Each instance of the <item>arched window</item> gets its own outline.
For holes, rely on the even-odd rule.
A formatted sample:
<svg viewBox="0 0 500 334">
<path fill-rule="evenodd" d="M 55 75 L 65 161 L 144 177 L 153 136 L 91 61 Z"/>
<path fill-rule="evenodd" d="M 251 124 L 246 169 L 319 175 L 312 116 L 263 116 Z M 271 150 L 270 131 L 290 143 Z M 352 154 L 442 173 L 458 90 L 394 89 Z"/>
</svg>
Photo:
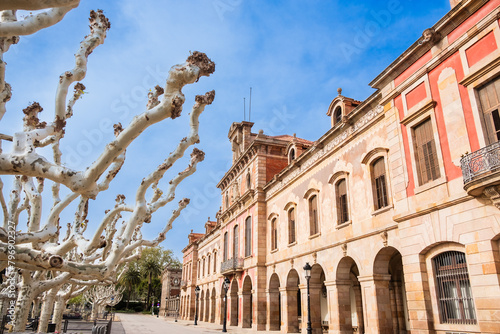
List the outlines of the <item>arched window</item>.
<svg viewBox="0 0 500 334">
<path fill-rule="evenodd" d="M 239 227 L 237 224 L 234 228 L 233 243 L 233 259 L 234 259 L 238 258 L 239 254 Z"/>
<path fill-rule="evenodd" d="M 348 203 L 347 188 L 347 183 L 345 178 L 336 183 L 336 194 L 337 214 L 338 224 L 342 224 L 349 221 Z"/>
<path fill-rule="evenodd" d="M 197 278 L 199 279 L 201 276 L 200 277 L 201 273 L 201 262 L 202 261 L 198 260 L 197 265 Z"/>
<path fill-rule="evenodd" d="M 476 324 L 476 316 L 474 302 L 471 289 L 465 253 L 457 251 L 449 251 L 440 254 L 433 258 L 433 260 L 438 297 L 438 304 L 441 323 L 458 324 Z"/>
<path fill-rule="evenodd" d="M 386 175 L 384 159 L 385 158 L 381 157 L 376 160 L 372 165 L 372 185 L 375 208 L 377 210 L 388 206 L 387 186 L 386 179 Z"/>
<path fill-rule="evenodd" d="M 246 180 L 246 186 L 247 190 L 251 189 L 251 178 L 250 173 L 247 173 Z"/>
<path fill-rule="evenodd" d="M 201 275 L 203 278 L 205 275 L 205 260 L 207 259 L 203 258 L 203 265 Z"/>
<path fill-rule="evenodd" d="M 252 234 L 252 219 L 250 216 L 246 218 L 245 225 L 245 258 L 251 255 Z"/>
<path fill-rule="evenodd" d="M 334 114 L 334 124 L 337 124 L 341 122 L 342 118 L 342 110 L 340 106 L 336 108 Z"/>
<path fill-rule="evenodd" d="M 226 209 L 229 207 L 229 197 L 227 192 L 226 191 L 225 201 Z"/>
<path fill-rule="evenodd" d="M 317 195 L 314 195 L 309 198 L 309 213 L 310 231 L 310 235 L 315 235 L 315 234 L 319 233 L 318 211 Z"/>
<path fill-rule="evenodd" d="M 273 218 L 271 222 L 271 250 L 273 250 L 277 249 L 277 236 L 278 238 L 277 231 L 277 218 Z"/>
<path fill-rule="evenodd" d="M 214 252 L 213 256 L 213 260 L 214 264 L 213 271 L 215 273 L 217 273 L 217 252 Z"/>
<path fill-rule="evenodd" d="M 295 150 L 293 147 L 289 152 L 289 163 L 291 163 L 295 158 L 296 157 Z"/>
<path fill-rule="evenodd" d="M 223 257 L 223 261 L 227 261 L 228 259 L 228 235 L 227 231 L 224 235 L 224 248 Z"/>
<path fill-rule="evenodd" d="M 291 244 L 295 242 L 296 240 L 296 234 L 295 215 L 295 208 L 291 208 L 288 212 L 288 226 L 289 244 Z"/>
</svg>

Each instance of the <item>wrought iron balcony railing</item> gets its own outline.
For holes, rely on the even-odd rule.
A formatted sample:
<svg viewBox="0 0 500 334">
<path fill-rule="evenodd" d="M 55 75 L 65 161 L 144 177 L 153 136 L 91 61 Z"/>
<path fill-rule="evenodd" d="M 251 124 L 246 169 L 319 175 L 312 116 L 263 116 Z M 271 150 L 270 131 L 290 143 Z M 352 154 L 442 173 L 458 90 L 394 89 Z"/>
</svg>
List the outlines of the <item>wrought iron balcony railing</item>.
<svg viewBox="0 0 500 334">
<path fill-rule="evenodd" d="M 243 258 L 232 258 L 221 263 L 221 273 L 223 274 L 233 272 L 242 271 L 243 269 L 243 262 L 244 262 Z"/>
<path fill-rule="evenodd" d="M 481 176 L 498 170 L 500 170 L 500 142 L 496 142 L 481 149 L 472 153 L 466 155 L 462 157 L 461 162 L 461 167 L 464 181 L 464 185 Z"/>
</svg>

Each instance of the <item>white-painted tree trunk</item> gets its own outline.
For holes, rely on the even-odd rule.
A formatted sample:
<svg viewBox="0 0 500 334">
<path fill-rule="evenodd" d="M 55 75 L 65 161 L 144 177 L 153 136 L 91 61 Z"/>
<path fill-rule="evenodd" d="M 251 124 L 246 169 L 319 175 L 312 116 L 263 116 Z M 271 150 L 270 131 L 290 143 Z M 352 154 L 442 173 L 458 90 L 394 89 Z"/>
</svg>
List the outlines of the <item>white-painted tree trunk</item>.
<svg viewBox="0 0 500 334">
<path fill-rule="evenodd" d="M 38 332 L 45 333 L 47 332 L 48 325 L 51 318 L 52 312 L 54 308 L 54 300 L 57 293 L 57 288 L 53 288 L 49 291 L 48 291 L 43 301 L 39 325 Z"/>
<path fill-rule="evenodd" d="M 15 315 L 14 328 L 14 332 L 21 331 L 25 331 L 25 327 L 28 317 L 32 302 L 36 296 L 30 281 L 22 281 L 21 286 L 16 304 L 14 315 Z"/>
<path fill-rule="evenodd" d="M 56 301 L 54 306 L 53 323 L 56 323 L 56 332 L 61 332 L 61 326 L 63 319 L 63 312 L 64 314 L 66 304 L 68 299 L 64 299 L 64 298 L 60 296 L 56 298 Z"/>
</svg>

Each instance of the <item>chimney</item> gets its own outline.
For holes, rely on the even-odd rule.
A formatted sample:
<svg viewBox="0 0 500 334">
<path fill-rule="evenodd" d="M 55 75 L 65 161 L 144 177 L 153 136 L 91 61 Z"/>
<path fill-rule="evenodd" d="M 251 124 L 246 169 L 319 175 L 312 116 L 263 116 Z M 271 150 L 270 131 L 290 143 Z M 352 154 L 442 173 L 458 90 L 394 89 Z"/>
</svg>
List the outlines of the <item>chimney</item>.
<svg viewBox="0 0 500 334">
<path fill-rule="evenodd" d="M 463 0 L 450 0 L 451 7 L 452 9 L 462 1 Z"/>
</svg>

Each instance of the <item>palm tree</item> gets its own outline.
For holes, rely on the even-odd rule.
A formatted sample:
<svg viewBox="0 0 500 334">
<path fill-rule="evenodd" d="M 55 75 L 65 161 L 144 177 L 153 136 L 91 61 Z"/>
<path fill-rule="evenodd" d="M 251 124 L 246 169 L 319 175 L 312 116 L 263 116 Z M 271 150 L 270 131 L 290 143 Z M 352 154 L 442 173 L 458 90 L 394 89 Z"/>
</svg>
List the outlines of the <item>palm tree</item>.
<svg viewBox="0 0 500 334">
<path fill-rule="evenodd" d="M 138 268 L 134 266 L 130 266 L 121 278 L 121 283 L 127 287 L 128 289 L 128 294 L 127 298 L 126 309 L 129 309 L 129 302 L 131 294 L 132 288 L 133 286 L 138 285 L 141 281 L 142 276 L 141 273 Z"/>
<path fill-rule="evenodd" d="M 147 306 L 148 311 L 150 306 L 150 302 L 151 288 L 152 278 L 160 275 L 162 270 L 162 268 L 160 264 L 155 258 L 151 257 L 147 257 L 141 264 L 141 271 L 143 276 L 148 278 L 148 283 Z"/>
</svg>

